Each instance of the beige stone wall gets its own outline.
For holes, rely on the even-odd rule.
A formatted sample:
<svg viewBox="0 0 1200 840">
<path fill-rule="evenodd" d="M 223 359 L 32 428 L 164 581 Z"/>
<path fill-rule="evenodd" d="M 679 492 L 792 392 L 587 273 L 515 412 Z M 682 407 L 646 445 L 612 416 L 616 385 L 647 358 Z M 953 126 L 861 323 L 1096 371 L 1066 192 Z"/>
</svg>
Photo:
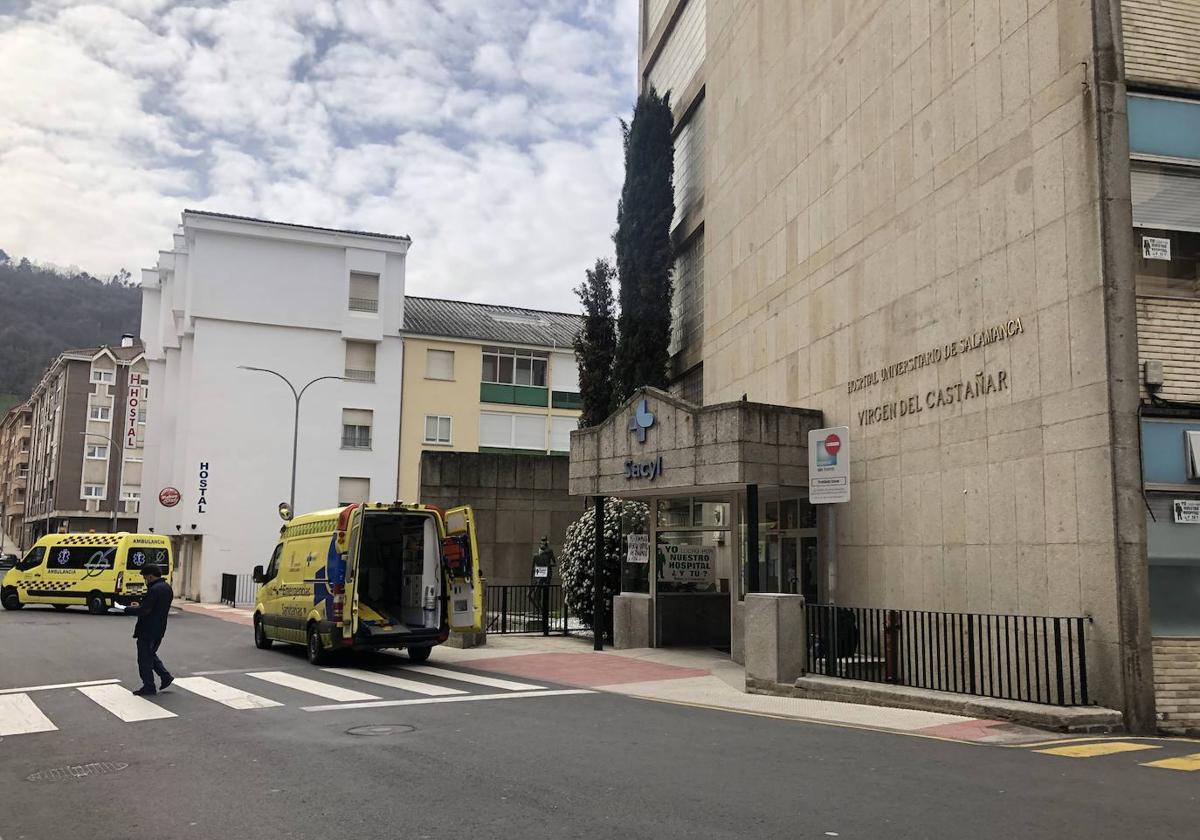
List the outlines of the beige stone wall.
<svg viewBox="0 0 1200 840">
<path fill-rule="evenodd" d="M 1096 616 L 1097 682 L 1115 686 L 1116 597 L 1111 466 L 1093 110 L 1085 65 L 1091 53 L 1091 3 L 1080 0 L 741 0 L 710 0 L 708 10 L 705 401 L 749 399 L 822 409 L 828 425 L 850 424 L 854 450 L 853 499 L 840 516 L 838 594 L 841 603 L 987 612 Z M 848 381 L 1019 317 L 1017 334 L 849 393 Z M 970 381 L 978 371 L 1007 381 L 984 395 L 940 406 L 930 396 Z M 914 394 L 922 411 L 864 425 L 859 412 L 904 400 Z"/>
</svg>

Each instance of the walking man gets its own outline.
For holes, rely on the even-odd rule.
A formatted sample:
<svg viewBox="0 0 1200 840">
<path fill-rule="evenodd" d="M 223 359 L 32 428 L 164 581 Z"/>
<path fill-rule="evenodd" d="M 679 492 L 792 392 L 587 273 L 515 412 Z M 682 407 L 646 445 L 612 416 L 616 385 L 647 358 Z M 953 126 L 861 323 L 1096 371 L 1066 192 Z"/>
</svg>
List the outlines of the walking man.
<svg viewBox="0 0 1200 840">
<path fill-rule="evenodd" d="M 173 681 L 173 677 L 165 668 L 157 655 L 157 651 L 165 634 L 170 606 L 173 599 L 173 589 L 161 576 L 161 571 L 157 566 L 147 565 L 141 571 L 148 587 L 142 601 L 129 604 L 138 616 L 133 636 L 136 640 L 138 667 L 142 683 L 142 687 L 132 693 L 138 696 L 147 696 L 157 694 L 153 675 L 158 674 L 161 681 L 161 688 L 166 689 Z"/>
</svg>

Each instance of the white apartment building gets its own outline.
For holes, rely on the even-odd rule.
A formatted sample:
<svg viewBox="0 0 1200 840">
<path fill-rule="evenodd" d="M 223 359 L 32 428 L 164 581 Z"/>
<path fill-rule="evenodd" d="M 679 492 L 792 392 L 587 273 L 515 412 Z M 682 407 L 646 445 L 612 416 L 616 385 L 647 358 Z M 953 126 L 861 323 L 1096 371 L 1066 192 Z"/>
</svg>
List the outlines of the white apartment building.
<svg viewBox="0 0 1200 840">
<path fill-rule="evenodd" d="M 140 529 L 174 536 L 179 567 L 177 591 L 186 598 L 217 601 L 223 573 L 244 574 L 268 560 L 279 531 L 278 504 L 289 499 L 292 477 L 295 399 L 287 384 L 273 374 L 244 368 L 269 369 L 290 381 L 298 392 L 317 377 L 340 377 L 313 383 L 300 399 L 295 484 L 295 510 L 303 512 L 350 502 L 393 498 L 397 484 L 405 262 L 409 237 L 319 228 L 186 209 L 170 250 L 160 251 L 156 268 L 143 271 L 142 335 L 159 412 L 147 430 Z"/>
</svg>

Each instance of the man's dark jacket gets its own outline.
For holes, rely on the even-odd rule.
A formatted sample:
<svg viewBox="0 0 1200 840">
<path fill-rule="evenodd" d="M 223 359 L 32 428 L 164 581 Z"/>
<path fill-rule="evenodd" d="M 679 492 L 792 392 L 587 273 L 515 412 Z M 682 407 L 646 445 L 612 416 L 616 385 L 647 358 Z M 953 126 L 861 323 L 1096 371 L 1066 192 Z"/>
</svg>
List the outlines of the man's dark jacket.
<svg viewBox="0 0 1200 840">
<path fill-rule="evenodd" d="M 173 599 L 173 590 L 165 580 L 160 578 L 150 585 L 137 610 L 138 619 L 132 637 L 159 641 L 165 634 L 170 606 Z"/>
</svg>

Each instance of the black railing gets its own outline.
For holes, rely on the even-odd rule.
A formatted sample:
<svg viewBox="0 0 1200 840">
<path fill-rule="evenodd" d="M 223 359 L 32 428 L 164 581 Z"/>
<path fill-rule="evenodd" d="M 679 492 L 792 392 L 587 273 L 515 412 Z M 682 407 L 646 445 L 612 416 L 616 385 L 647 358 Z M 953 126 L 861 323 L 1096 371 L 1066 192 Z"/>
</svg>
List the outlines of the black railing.
<svg viewBox="0 0 1200 840">
<path fill-rule="evenodd" d="M 578 619 L 571 619 L 560 585 L 488 585 L 485 591 L 485 631 L 491 634 L 508 634 L 539 633 L 543 635 L 564 635 L 584 629 Z"/>
<path fill-rule="evenodd" d="M 809 673 L 1051 705 L 1068 706 L 1089 704 L 1086 661 L 1085 618 L 978 614 L 849 607 L 809 604 L 805 606 Z"/>
<path fill-rule="evenodd" d="M 253 605 L 255 601 L 256 585 L 251 574 L 233 574 L 223 573 L 221 581 L 221 603 L 231 606 L 244 606 Z"/>
</svg>

